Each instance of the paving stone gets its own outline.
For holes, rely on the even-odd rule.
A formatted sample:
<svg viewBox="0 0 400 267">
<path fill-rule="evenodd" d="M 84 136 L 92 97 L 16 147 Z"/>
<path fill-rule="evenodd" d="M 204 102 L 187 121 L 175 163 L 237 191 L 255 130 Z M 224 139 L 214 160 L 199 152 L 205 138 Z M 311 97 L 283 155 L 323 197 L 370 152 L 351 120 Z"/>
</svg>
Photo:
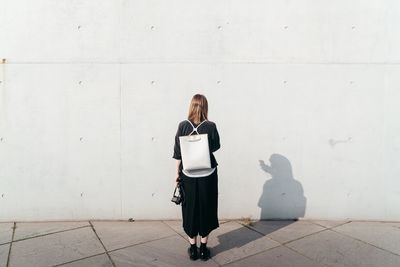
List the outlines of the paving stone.
<svg viewBox="0 0 400 267">
<path fill-rule="evenodd" d="M 372 222 L 353 222 L 334 228 L 334 230 L 358 239 L 368 243 L 400 255 L 400 223 L 394 224 L 396 223 Z"/>
<path fill-rule="evenodd" d="M 113 266 L 112 263 L 106 254 L 101 254 L 103 255 L 99 255 L 81 260 L 72 262 L 73 263 L 69 263 L 61 265 L 61 266 L 66 267 L 111 267 Z"/>
<path fill-rule="evenodd" d="M 393 227 L 398 228 L 396 229 L 400 229 L 400 222 L 384 222 L 385 224 L 390 225 Z"/>
<path fill-rule="evenodd" d="M 272 239 L 281 243 L 285 243 L 308 235 L 314 233 L 324 230 L 325 228 L 321 226 L 305 221 L 258 221 L 253 223 L 251 227 L 262 233 L 266 235 Z"/>
<path fill-rule="evenodd" d="M 59 264 L 105 252 L 101 244 L 91 228 L 87 227 L 69 231 L 51 234 L 39 237 L 13 242 L 10 258 L 10 266 L 47 266 Z"/>
<path fill-rule="evenodd" d="M 87 226 L 91 225 L 87 222 L 32 222 L 28 223 L 22 222 L 16 224 L 16 228 L 14 238 L 14 240 L 18 240 L 41 235 L 46 234 L 53 233 L 66 230 L 74 229 L 80 227 Z"/>
<path fill-rule="evenodd" d="M 400 266 L 400 257 L 370 245 L 335 232 L 330 230 L 327 230 L 289 243 L 285 245 L 312 259 L 326 266 L 345 267 L 366 266 L 373 267 L 396 267 Z"/>
<path fill-rule="evenodd" d="M 326 228 L 331 228 L 344 224 L 348 223 L 350 221 L 337 221 L 321 220 L 312 220 L 309 222 L 315 223 L 322 226 Z"/>
<path fill-rule="evenodd" d="M 166 224 L 179 234 L 186 235 L 186 234 L 183 229 L 182 221 L 180 220 L 165 220 L 167 221 L 162 221 Z"/>
<path fill-rule="evenodd" d="M 319 267 L 321 266 L 317 263 L 283 246 L 278 246 L 280 247 L 273 248 L 266 251 L 232 263 L 223 266 L 236 267 L 240 267 L 244 266 L 255 267 L 291 267 L 295 266 L 298 267 Z"/>
<path fill-rule="evenodd" d="M 13 224 L 14 223 L 0 223 L 0 244 L 5 244 L 3 243 L 11 242 L 13 229 L 12 230 Z"/>
<path fill-rule="evenodd" d="M 180 234 L 186 236 L 186 232 L 185 234 L 182 223 L 182 220 L 164 220 L 163 222 L 167 224 L 169 226 L 175 231 Z M 225 223 L 229 221 L 225 220 L 220 220 L 219 223 L 220 225 Z"/>
<path fill-rule="evenodd" d="M 208 241 L 208 245 L 210 248 L 213 259 L 220 264 L 226 264 L 240 259 L 247 256 L 252 255 L 273 247 L 279 246 L 280 244 L 263 235 L 256 232 L 236 222 L 231 221 L 223 224 L 218 228 L 211 232 Z"/>
<path fill-rule="evenodd" d="M 10 244 L 6 244 L 4 245 L 0 245 L 0 267 L 6 267 Z"/>
<path fill-rule="evenodd" d="M 169 237 L 121 249 L 109 253 L 111 257 L 117 267 L 134 266 L 169 266 L 173 267 L 180 266 L 178 267 L 191 266 L 219 266 L 211 259 L 204 262 L 200 260 L 195 261 L 191 261 L 187 253 L 187 249 L 190 244 L 181 237 L 177 235 Z"/>
<path fill-rule="evenodd" d="M 172 229 L 160 221 L 147 221 L 125 222 L 115 222 L 109 221 L 105 222 L 97 221 L 92 222 L 92 223 L 98 235 L 102 241 L 105 246 L 107 250 L 112 250 L 128 246 L 150 241 L 161 238 L 173 235 L 177 235 Z"/>
</svg>

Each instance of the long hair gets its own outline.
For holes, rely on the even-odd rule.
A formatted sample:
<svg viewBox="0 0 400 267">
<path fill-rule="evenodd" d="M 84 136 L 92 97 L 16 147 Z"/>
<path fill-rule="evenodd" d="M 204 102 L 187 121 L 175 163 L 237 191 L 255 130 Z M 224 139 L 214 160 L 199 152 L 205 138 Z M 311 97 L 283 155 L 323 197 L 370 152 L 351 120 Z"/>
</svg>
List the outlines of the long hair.
<svg viewBox="0 0 400 267">
<path fill-rule="evenodd" d="M 188 119 L 196 124 L 197 124 L 206 119 L 208 120 L 208 104 L 207 100 L 205 96 L 200 94 L 195 94 L 192 98 L 189 109 L 188 118 Z"/>
</svg>

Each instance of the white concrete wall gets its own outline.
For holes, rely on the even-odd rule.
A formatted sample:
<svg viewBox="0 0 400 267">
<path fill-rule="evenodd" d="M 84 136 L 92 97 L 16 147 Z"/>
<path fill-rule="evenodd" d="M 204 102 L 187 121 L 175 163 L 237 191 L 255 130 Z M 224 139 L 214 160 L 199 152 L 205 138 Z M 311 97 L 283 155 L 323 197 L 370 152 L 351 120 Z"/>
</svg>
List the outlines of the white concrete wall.
<svg viewBox="0 0 400 267">
<path fill-rule="evenodd" d="M 0 58 L 6 59 L 0 68 L 0 220 L 71 220 L 92 218 L 103 219 L 150 219 L 181 218 L 180 207 L 170 202 L 174 184 L 175 162 L 172 158 L 174 137 L 179 121 L 185 119 L 191 95 L 203 92 L 208 98 L 210 120 L 217 122 L 222 148 L 215 154 L 219 164 L 219 218 L 295 218 L 400 220 L 400 65 L 400 2 L 393 0 L 301 0 L 283 1 L 261 0 L 250 1 L 106 0 L 0 0 Z"/>
</svg>

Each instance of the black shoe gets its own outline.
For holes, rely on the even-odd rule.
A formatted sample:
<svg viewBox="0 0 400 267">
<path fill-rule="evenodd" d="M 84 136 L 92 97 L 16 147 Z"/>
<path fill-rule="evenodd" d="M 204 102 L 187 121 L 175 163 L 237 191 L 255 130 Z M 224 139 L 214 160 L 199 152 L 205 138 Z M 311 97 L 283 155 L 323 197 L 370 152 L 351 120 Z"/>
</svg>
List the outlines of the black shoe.
<svg viewBox="0 0 400 267">
<path fill-rule="evenodd" d="M 190 258 L 190 260 L 197 260 L 198 258 L 198 253 L 197 246 L 190 246 L 187 251 L 188 251 L 188 254 Z"/>
<path fill-rule="evenodd" d="M 200 256 L 201 260 L 205 261 L 209 259 L 210 257 L 210 251 L 206 246 L 202 246 L 201 248 L 200 246 Z"/>
</svg>

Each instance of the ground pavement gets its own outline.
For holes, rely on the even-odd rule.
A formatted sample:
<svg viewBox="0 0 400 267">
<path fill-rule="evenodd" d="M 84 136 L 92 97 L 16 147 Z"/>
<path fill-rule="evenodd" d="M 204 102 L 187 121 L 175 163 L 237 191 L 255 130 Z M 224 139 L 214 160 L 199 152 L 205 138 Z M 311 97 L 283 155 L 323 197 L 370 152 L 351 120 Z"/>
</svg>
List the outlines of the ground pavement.
<svg viewBox="0 0 400 267">
<path fill-rule="evenodd" d="M 253 222 L 237 220 L 219 222 L 221 226 L 210 234 L 208 244 L 212 258 L 207 261 L 190 261 L 187 254 L 189 244 L 183 231 L 181 221 L 92 221 L 70 222 L 32 222 L 0 223 L 0 267 L 18 267 L 63 266 L 68 267 L 83 266 L 94 267 L 124 266 L 247 266 L 307 267 L 322 266 L 354 266 L 400 267 L 400 222 L 321 221 L 314 220 L 286 221 L 259 221 Z"/>
</svg>

